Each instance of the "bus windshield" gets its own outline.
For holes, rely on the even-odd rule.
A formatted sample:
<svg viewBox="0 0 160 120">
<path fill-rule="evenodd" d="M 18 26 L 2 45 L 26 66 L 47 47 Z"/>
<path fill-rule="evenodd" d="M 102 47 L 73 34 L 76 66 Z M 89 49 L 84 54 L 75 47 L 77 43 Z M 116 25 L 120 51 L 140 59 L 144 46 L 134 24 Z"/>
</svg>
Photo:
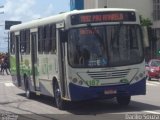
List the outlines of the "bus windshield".
<svg viewBox="0 0 160 120">
<path fill-rule="evenodd" d="M 95 26 L 90 27 L 86 27 L 76 28 L 69 30 L 68 49 L 68 54 L 69 64 L 73 67 L 87 67 L 85 68 L 92 67 L 100 67 L 115 66 L 119 66 L 135 64 L 141 62 L 143 59 L 143 54 L 142 35 L 140 27 L 141 26 L 135 25 L 118 24 L 118 25 Z"/>
</svg>

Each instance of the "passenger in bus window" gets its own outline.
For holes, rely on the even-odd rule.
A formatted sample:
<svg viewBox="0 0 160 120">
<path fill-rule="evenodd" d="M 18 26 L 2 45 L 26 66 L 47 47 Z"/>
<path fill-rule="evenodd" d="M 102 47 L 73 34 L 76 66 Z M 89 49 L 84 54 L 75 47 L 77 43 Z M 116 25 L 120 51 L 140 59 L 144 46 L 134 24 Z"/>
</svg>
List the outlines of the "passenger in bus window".
<svg viewBox="0 0 160 120">
<path fill-rule="evenodd" d="M 79 59 L 79 63 L 83 65 L 88 65 L 88 64 L 90 57 L 90 53 L 89 52 L 85 47 L 82 51 L 81 57 Z"/>
<path fill-rule="evenodd" d="M 99 47 L 99 55 L 98 60 L 99 58 L 99 64 L 100 66 L 104 66 L 107 65 L 107 59 L 105 50 L 106 50 L 103 44 L 100 44 Z"/>
<path fill-rule="evenodd" d="M 79 59 L 81 55 L 80 46 L 76 45 L 74 53 L 74 63 L 75 65 L 79 64 Z"/>
</svg>

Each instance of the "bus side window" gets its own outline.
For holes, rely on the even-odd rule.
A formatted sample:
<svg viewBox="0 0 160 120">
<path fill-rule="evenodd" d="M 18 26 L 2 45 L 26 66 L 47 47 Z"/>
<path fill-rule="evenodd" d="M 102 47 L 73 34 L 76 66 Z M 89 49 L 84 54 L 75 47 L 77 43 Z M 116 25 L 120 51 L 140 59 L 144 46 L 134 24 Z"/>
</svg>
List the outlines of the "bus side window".
<svg viewBox="0 0 160 120">
<path fill-rule="evenodd" d="M 25 43 L 26 45 L 25 39 L 26 41 L 25 36 L 25 30 L 21 30 L 20 33 L 20 53 L 24 54 L 26 52 L 26 48 Z"/>
<path fill-rule="evenodd" d="M 25 36 L 26 42 L 25 40 L 26 44 L 25 42 L 26 48 L 26 54 L 29 54 L 30 52 L 30 30 L 29 29 L 25 31 Z"/>
<path fill-rule="evenodd" d="M 20 52 L 23 54 L 29 54 L 30 52 L 30 30 L 28 29 L 24 30 L 21 30 L 20 33 Z"/>
<path fill-rule="evenodd" d="M 44 51 L 46 54 L 49 53 L 49 46 L 50 42 L 49 44 L 50 40 L 50 27 L 51 26 L 48 25 L 44 26 L 44 41 L 45 39 L 44 46 Z"/>
<path fill-rule="evenodd" d="M 43 41 L 43 26 L 40 26 L 38 29 L 38 51 L 41 55 L 43 52 L 43 44 L 44 46 Z"/>
<path fill-rule="evenodd" d="M 50 25 L 40 26 L 38 29 L 38 52 L 42 54 L 43 52 L 47 53 L 52 52 L 50 53 L 55 53 L 56 47 L 56 26 L 57 25 L 54 24 Z"/>
<path fill-rule="evenodd" d="M 52 53 L 56 53 L 56 26 L 57 25 L 53 24 L 51 25 L 50 26 L 50 39 L 49 44 L 50 42 L 49 47 L 49 51 Z"/>
</svg>

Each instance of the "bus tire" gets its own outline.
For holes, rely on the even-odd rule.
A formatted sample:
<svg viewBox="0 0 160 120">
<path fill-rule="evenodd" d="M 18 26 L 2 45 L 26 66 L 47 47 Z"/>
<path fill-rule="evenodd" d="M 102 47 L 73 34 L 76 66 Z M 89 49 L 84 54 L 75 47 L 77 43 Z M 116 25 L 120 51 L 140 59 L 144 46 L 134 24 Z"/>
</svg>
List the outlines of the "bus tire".
<svg viewBox="0 0 160 120">
<path fill-rule="evenodd" d="M 25 92 L 26 98 L 30 99 L 33 98 L 34 94 L 34 92 L 33 94 L 30 90 L 28 79 L 27 75 L 24 79 L 26 80 L 24 80 L 25 82 Z"/>
<path fill-rule="evenodd" d="M 148 81 L 151 81 L 151 77 L 148 77 Z"/>
<path fill-rule="evenodd" d="M 54 94 L 54 101 L 57 108 L 61 110 L 64 110 L 66 105 L 65 101 L 61 98 L 61 92 L 57 81 L 55 82 L 54 83 L 53 88 L 54 92 L 53 90 Z"/>
<path fill-rule="evenodd" d="M 117 100 L 118 104 L 125 106 L 126 106 L 130 103 L 131 97 L 132 96 L 127 95 L 129 96 L 117 96 Z"/>
</svg>

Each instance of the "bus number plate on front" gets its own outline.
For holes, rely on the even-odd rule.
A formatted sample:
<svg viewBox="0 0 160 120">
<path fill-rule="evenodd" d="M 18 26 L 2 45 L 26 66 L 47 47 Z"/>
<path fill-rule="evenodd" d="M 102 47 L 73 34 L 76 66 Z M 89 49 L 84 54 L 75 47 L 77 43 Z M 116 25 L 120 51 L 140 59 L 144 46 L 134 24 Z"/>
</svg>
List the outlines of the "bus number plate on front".
<svg viewBox="0 0 160 120">
<path fill-rule="evenodd" d="M 105 90 L 104 93 L 105 94 L 107 95 L 112 94 L 116 94 L 118 92 L 115 90 Z"/>
</svg>

